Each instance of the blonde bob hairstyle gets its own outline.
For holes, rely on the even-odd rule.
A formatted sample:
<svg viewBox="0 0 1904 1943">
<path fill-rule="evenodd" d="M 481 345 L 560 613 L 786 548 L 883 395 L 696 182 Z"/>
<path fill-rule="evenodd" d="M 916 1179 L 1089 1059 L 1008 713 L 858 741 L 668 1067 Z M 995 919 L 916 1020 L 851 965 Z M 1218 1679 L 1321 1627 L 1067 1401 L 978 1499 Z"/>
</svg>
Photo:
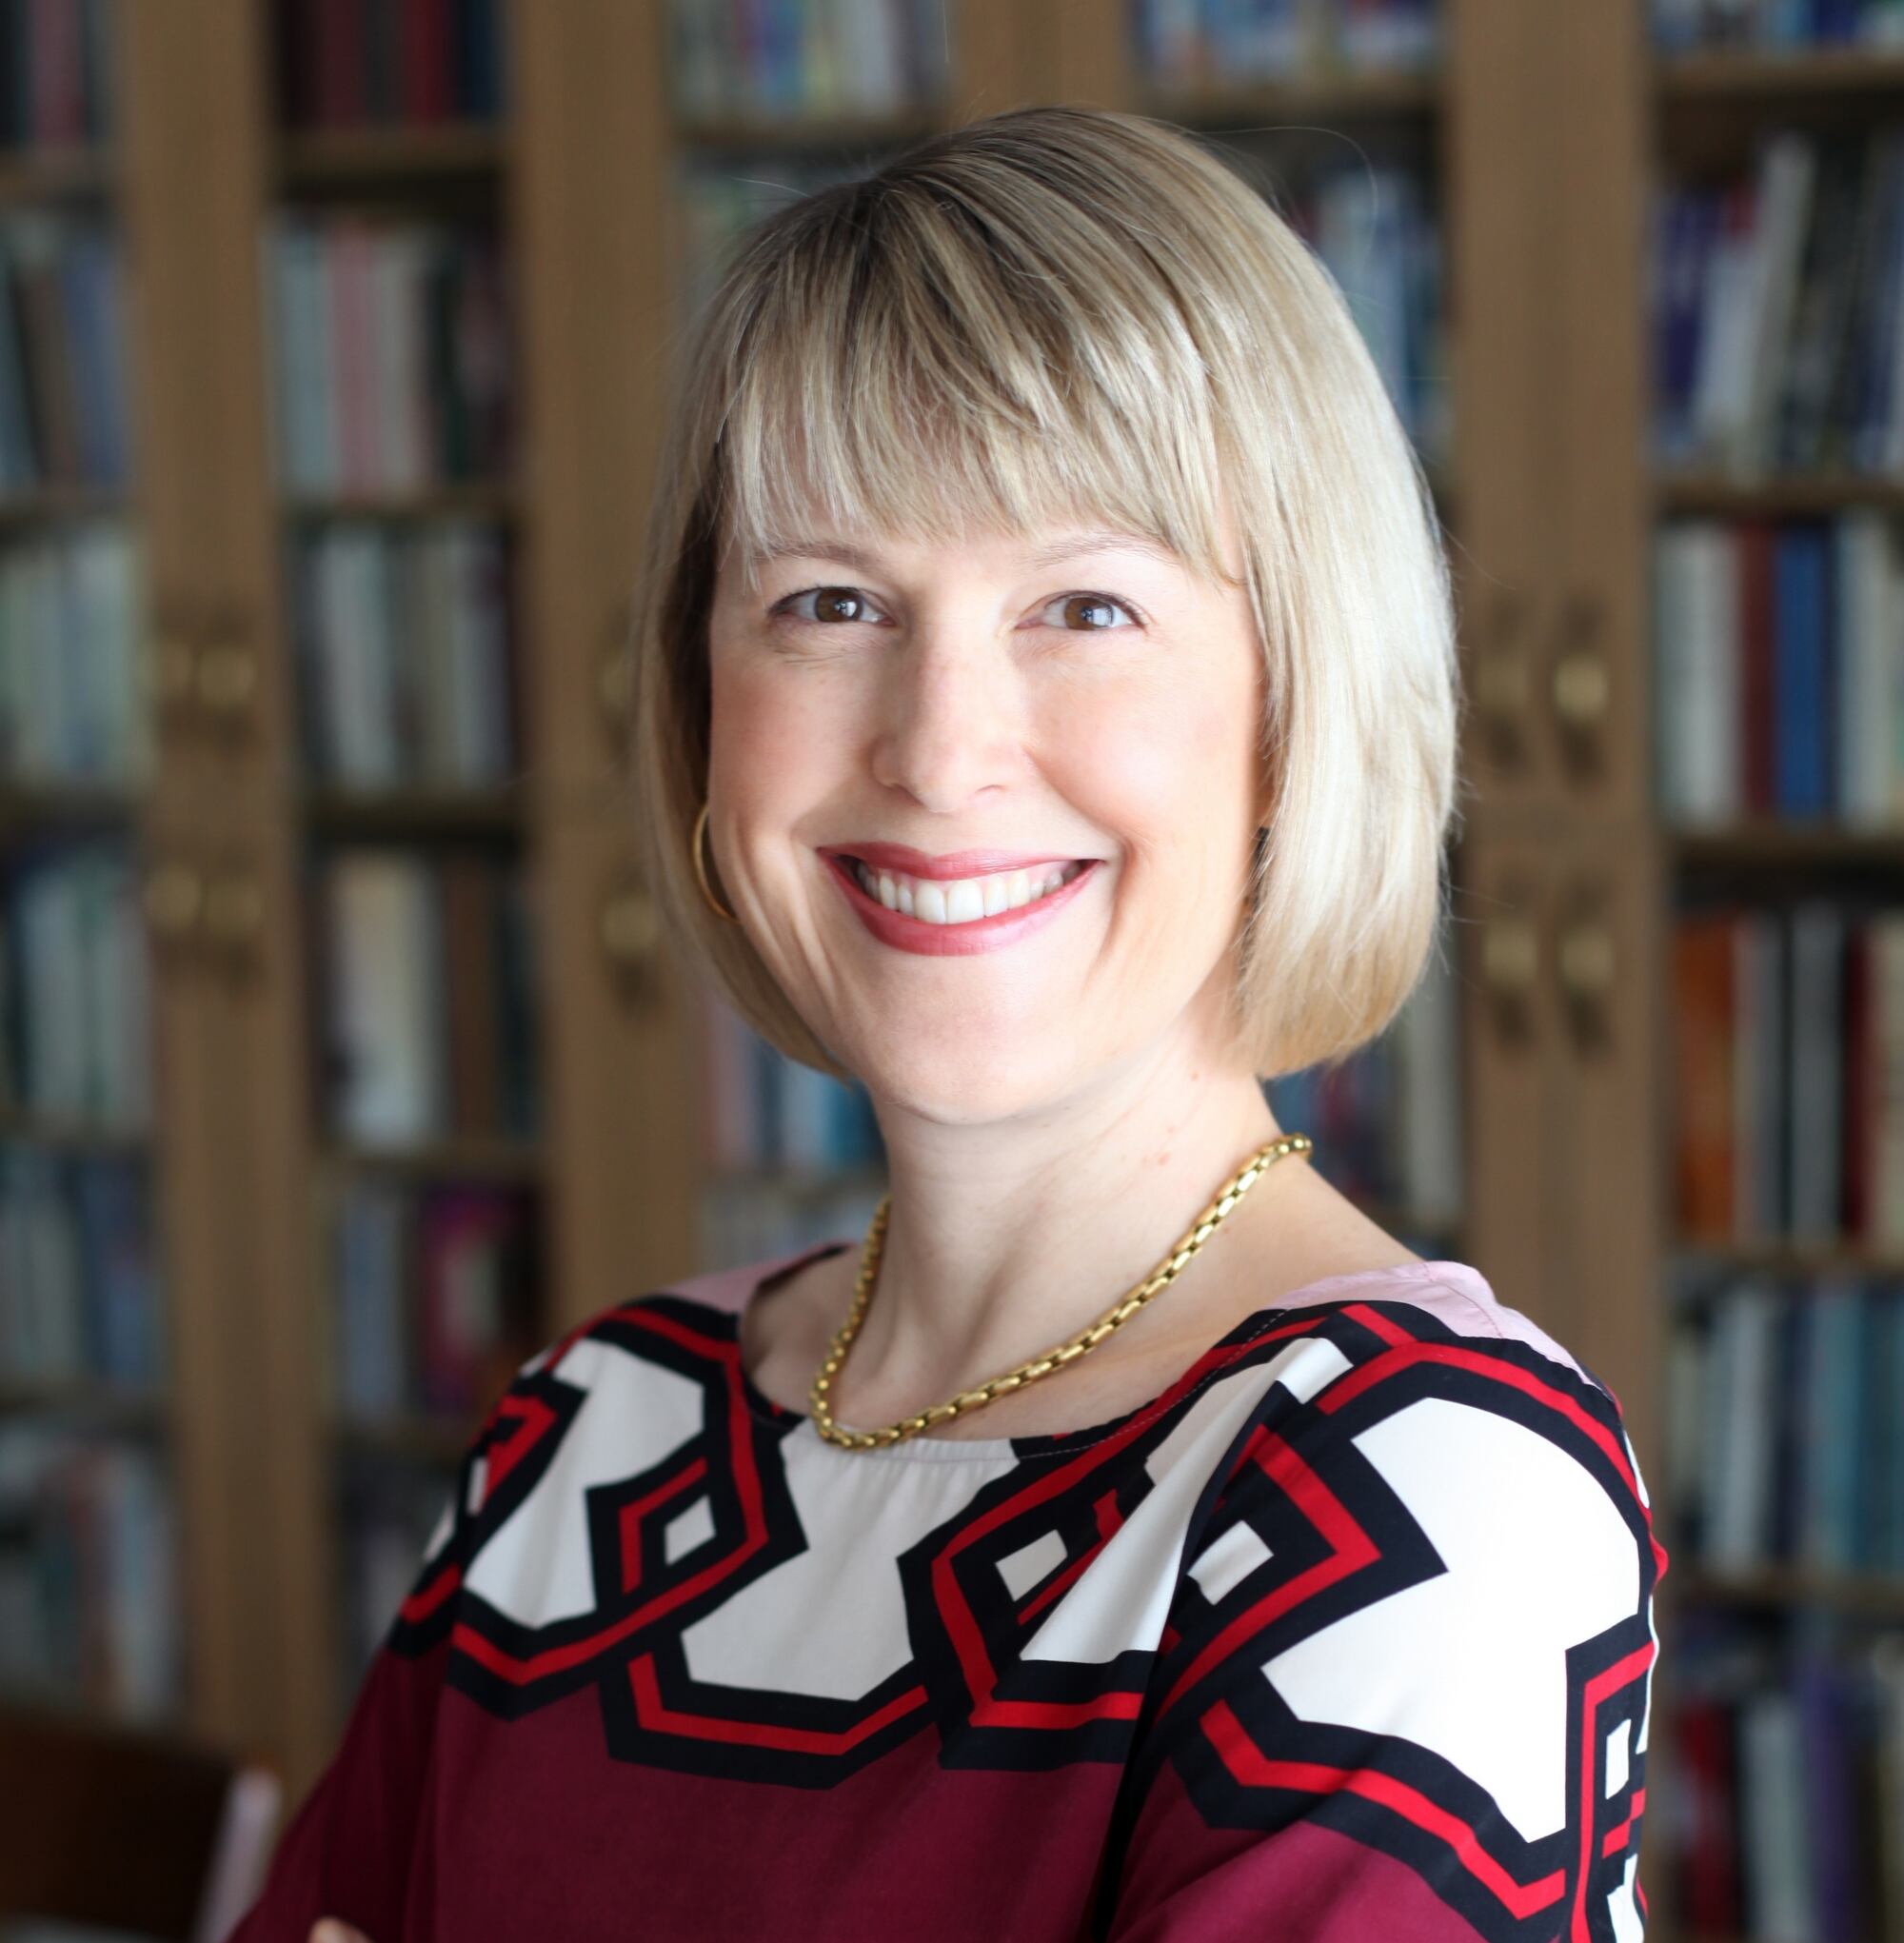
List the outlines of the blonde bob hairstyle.
<svg viewBox="0 0 1904 1943">
<path fill-rule="evenodd" d="M 1213 585 L 1222 583 L 1220 506 L 1231 508 L 1267 676 L 1259 744 L 1269 813 L 1240 917 L 1233 1011 L 1240 1058 L 1260 1078 L 1341 1059 L 1389 1024 L 1418 980 L 1440 928 L 1444 843 L 1455 813 L 1458 698 L 1448 566 L 1428 483 L 1335 281 L 1261 193 L 1183 130 L 1137 114 L 1051 105 L 999 113 L 920 142 L 871 175 L 793 201 L 749 232 L 692 331 L 659 479 L 634 608 L 634 781 L 648 881 L 676 941 L 765 1040 L 797 1061 L 843 1076 L 736 924 L 710 912 L 697 884 L 689 843 L 709 779 L 708 615 L 723 546 L 746 574 L 764 548 L 829 522 L 920 542 L 949 533 L 1021 535 L 1071 515 L 1159 540 Z"/>
</svg>

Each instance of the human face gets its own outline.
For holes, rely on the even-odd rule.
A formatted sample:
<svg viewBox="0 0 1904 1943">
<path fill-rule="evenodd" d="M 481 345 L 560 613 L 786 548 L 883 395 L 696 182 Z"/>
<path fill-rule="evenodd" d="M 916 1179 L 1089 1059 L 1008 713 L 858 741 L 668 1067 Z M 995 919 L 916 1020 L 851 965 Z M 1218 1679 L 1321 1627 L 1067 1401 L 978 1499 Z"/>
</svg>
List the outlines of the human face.
<svg viewBox="0 0 1904 1943">
<path fill-rule="evenodd" d="M 917 543 L 866 532 L 815 531 L 748 582 L 730 553 L 718 577 L 709 627 L 712 696 L 709 840 L 722 884 L 757 951 L 816 1037 L 881 1100 L 950 1123 L 1002 1119 L 1076 1093 L 1111 1066 L 1162 1052 L 1210 1062 L 1226 1057 L 1225 1007 L 1261 796 L 1257 743 L 1263 673 L 1232 528 L 1223 532 L 1231 585 L 1216 586 L 1143 539 L 1068 522 L 1029 534 Z M 883 867 L 896 909 L 866 889 L 852 859 Z"/>
</svg>

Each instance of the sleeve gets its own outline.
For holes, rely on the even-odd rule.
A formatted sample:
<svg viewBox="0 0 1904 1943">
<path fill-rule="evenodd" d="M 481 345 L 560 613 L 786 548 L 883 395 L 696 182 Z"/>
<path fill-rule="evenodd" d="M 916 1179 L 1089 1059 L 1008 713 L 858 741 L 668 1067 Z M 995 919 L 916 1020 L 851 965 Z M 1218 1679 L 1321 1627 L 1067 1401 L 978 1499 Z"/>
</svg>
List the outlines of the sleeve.
<svg viewBox="0 0 1904 1943">
<path fill-rule="evenodd" d="M 401 1657 L 386 1639 L 366 1673 L 338 1749 L 279 1839 L 262 1893 L 233 1932 L 228 1943 L 305 1943 L 313 1923 L 323 1915 L 343 1917 L 377 1943 L 397 1943 L 404 1933 L 414 1837 L 425 1794 L 445 1647 L 417 1661 Z"/>
<path fill-rule="evenodd" d="M 472 1473 L 510 1411 L 519 1387 L 520 1373 L 466 1450 L 411 1585 L 365 1671 L 338 1748 L 278 1840 L 262 1892 L 228 1943 L 304 1943 L 319 1916 L 342 1917 L 378 1943 L 400 1943 L 417 1885 L 421 1818 L 431 1784 L 438 1712 L 445 1682 L 457 1588 L 483 1533 L 470 1512 Z"/>
<path fill-rule="evenodd" d="M 1274 1385 L 1215 1474 L 1205 1512 L 1192 1522 L 1112 1840 L 1116 1860 L 1092 1933 L 1114 1943 L 1217 1943 L 1273 1934 L 1302 1943 L 1452 1943 L 1641 1938 L 1646 1902 L 1637 1878 L 1654 1634 L 1652 1594 L 1666 1562 L 1616 1399 L 1599 1383 L 1517 1340 L 1415 1339 L 1399 1328 L 1389 1349 L 1341 1371 L 1302 1401 Z"/>
</svg>

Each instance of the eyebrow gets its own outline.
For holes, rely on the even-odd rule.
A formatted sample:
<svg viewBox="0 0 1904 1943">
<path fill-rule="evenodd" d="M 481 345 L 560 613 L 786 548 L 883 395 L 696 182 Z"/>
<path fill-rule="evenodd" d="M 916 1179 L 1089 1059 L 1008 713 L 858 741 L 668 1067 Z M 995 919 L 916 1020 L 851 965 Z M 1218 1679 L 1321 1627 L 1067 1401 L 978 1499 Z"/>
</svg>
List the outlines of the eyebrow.
<svg viewBox="0 0 1904 1943">
<path fill-rule="evenodd" d="M 1131 549 L 1143 552 L 1169 565 L 1180 567 L 1184 564 L 1174 551 L 1143 535 L 1094 528 L 1021 553 L 1018 564 L 1026 568 L 1044 568 L 1077 557 L 1107 551 Z M 834 539 L 801 537 L 763 549 L 757 558 L 760 566 L 788 556 L 835 560 L 861 571 L 878 572 L 882 563 L 877 551 Z"/>
</svg>

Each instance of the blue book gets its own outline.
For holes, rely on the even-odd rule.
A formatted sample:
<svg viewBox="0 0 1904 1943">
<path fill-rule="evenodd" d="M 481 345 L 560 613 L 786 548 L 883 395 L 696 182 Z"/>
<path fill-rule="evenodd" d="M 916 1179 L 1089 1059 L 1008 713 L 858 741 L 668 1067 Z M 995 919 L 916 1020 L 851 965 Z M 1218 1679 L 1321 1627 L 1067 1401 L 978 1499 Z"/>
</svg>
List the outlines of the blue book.
<svg viewBox="0 0 1904 1943">
<path fill-rule="evenodd" d="M 1834 734 L 1835 716 L 1835 576 L 1829 530 L 1819 522 L 1801 522 L 1787 526 L 1776 534 L 1774 549 L 1774 802 L 1778 813 L 1795 816 L 1827 816 L 1833 804 Z"/>
</svg>

